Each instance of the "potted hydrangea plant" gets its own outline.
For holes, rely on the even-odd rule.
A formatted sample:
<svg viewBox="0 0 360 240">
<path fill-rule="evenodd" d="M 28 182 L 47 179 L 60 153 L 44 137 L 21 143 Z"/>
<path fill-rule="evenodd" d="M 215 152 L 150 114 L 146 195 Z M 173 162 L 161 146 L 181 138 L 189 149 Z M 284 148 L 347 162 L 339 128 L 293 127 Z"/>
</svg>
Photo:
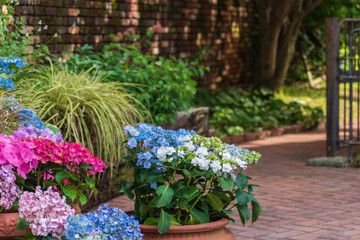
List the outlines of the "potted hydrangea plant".
<svg viewBox="0 0 360 240">
<path fill-rule="evenodd" d="M 4 221 L 4 229 L 0 229 L 0 237 L 23 236 L 26 229 L 30 228 L 31 232 L 25 234 L 26 237 L 33 239 L 42 239 L 46 237 L 60 238 L 65 231 L 65 225 L 67 217 L 75 214 L 75 210 L 79 211 L 77 204 L 81 205 L 86 204 L 87 200 L 85 193 L 91 190 L 97 193 L 93 177 L 94 173 L 103 172 L 105 165 L 103 161 L 92 155 L 89 150 L 76 143 L 63 142 L 61 134 L 55 134 L 47 128 L 40 129 L 30 126 L 28 127 L 21 127 L 10 135 L 0 135 L 0 212 L 17 212 L 0 214 L 0 221 Z M 19 216 L 18 232 L 13 230 L 16 225 L 15 219 Z"/>
<path fill-rule="evenodd" d="M 224 227 L 231 219 L 232 210 L 237 209 L 243 224 L 251 218 L 254 223 L 262 211 L 260 205 L 254 196 L 253 189 L 258 186 L 247 182 L 250 178 L 242 172 L 250 164 L 256 164 L 260 157 L 259 153 L 235 146 L 222 143 L 220 139 L 203 137 L 192 131 L 181 130 L 177 131 L 167 130 L 147 124 L 140 123 L 135 127 L 126 125 L 125 130 L 129 137 L 125 144 L 130 155 L 126 158 L 134 170 L 134 178 L 132 182 L 122 181 L 122 192 L 135 202 L 133 216 L 141 222 L 141 229 L 145 239 L 156 239 L 169 237 L 170 233 L 176 239 L 198 236 L 198 239 L 205 239 L 207 235 L 221 239 L 234 239 L 233 234 Z M 252 207 L 252 215 L 248 208 L 249 203 Z"/>
</svg>

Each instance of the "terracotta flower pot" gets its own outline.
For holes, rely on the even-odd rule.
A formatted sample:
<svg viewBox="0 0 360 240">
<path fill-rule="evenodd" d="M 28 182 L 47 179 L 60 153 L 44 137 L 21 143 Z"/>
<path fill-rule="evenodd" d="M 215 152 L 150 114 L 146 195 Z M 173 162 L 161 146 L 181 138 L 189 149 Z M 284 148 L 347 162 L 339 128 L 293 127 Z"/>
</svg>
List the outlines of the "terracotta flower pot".
<svg viewBox="0 0 360 240">
<path fill-rule="evenodd" d="M 228 219 L 223 219 L 210 223 L 193 225 L 175 226 L 171 226 L 169 230 L 161 236 L 158 232 L 157 226 L 149 225 L 140 225 L 141 231 L 144 235 L 144 240 L 190 240 L 235 240 L 234 234 L 230 230 L 225 227 L 229 221 Z"/>
<path fill-rule="evenodd" d="M 23 237 L 25 233 L 31 232 L 30 231 L 30 229 L 29 229 L 22 231 L 16 231 L 16 228 L 19 222 L 17 218 L 21 215 L 18 213 L 0 213 L 0 239 L 9 240 L 14 238 L 12 237 Z"/>
<path fill-rule="evenodd" d="M 81 214 L 81 209 L 79 205 L 74 203 L 71 203 L 71 207 L 75 210 L 75 214 Z"/>
</svg>

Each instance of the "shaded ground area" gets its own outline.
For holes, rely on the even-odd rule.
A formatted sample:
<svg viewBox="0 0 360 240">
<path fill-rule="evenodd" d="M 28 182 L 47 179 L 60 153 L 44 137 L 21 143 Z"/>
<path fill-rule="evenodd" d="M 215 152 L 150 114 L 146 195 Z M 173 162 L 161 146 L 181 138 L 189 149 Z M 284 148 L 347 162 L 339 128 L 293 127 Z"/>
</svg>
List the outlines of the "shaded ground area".
<svg viewBox="0 0 360 240">
<path fill-rule="evenodd" d="M 325 155 L 325 132 L 312 132 L 305 133 L 291 134 L 243 143 L 242 146 L 258 151 L 263 155 L 257 167 L 251 167 L 245 172 L 253 178 L 254 183 L 258 184 L 262 187 L 256 190 L 256 197 L 262 205 L 264 212 L 256 223 L 247 225 L 243 228 L 238 215 L 234 216 L 237 224 L 230 224 L 229 228 L 233 231 L 237 239 L 343 239 L 360 239 L 360 169 L 349 168 L 306 167 L 307 158 Z M 132 209 L 132 204 L 124 195 L 110 201 L 111 205 L 127 210 Z"/>
</svg>

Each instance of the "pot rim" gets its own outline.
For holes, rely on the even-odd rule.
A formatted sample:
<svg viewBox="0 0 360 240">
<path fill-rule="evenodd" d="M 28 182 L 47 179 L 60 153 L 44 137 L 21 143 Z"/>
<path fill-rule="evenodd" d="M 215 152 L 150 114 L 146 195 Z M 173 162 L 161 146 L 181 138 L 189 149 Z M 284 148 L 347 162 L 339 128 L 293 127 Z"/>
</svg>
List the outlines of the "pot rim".
<svg viewBox="0 0 360 240">
<path fill-rule="evenodd" d="M 20 213 L 18 212 L 2 212 L 4 213 L 0 213 L 2 216 L 9 215 L 20 215 Z"/>
<path fill-rule="evenodd" d="M 215 230 L 225 227 L 229 222 L 229 219 L 223 218 L 221 219 L 213 222 L 201 224 L 189 225 L 174 226 L 170 226 L 169 230 L 165 233 L 163 234 L 170 233 L 184 233 L 199 232 L 203 232 Z M 158 227 L 155 225 L 146 225 L 140 224 L 141 233 L 142 232 L 158 232 Z"/>
</svg>

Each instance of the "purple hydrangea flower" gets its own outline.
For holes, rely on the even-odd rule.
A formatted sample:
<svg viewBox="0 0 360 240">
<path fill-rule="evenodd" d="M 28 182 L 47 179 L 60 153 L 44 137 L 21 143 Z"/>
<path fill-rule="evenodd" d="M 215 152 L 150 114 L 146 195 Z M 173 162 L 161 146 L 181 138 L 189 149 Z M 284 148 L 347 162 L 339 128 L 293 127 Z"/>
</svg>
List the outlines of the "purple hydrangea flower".
<svg viewBox="0 0 360 240">
<path fill-rule="evenodd" d="M 9 164 L 3 164 L 5 165 L 0 165 L 0 207 L 4 207 L 5 209 L 9 209 L 13 206 L 13 201 L 20 197 L 21 191 L 17 186 L 15 183 L 16 179 L 16 177 L 13 171 L 13 167 Z"/>
<path fill-rule="evenodd" d="M 54 141 L 58 143 L 63 143 L 63 139 L 61 133 L 55 134 L 49 129 L 48 128 L 42 129 L 37 128 L 31 125 L 27 127 L 20 127 L 18 130 L 14 131 L 12 135 L 18 139 L 21 140 L 25 138 L 31 139 L 38 138 L 43 138 L 48 139 L 52 141 Z"/>
</svg>

